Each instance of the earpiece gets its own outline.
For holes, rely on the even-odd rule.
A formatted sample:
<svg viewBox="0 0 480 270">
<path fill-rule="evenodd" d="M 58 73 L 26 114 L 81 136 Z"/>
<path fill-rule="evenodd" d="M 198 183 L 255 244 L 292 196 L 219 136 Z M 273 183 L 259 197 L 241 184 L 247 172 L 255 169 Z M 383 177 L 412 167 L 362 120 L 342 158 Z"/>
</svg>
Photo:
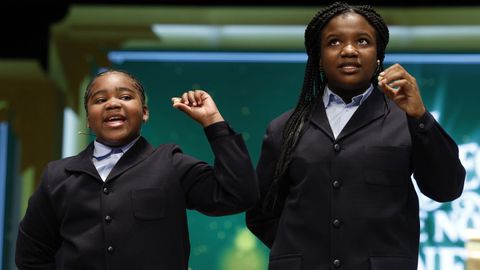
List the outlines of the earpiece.
<svg viewBox="0 0 480 270">
<path fill-rule="evenodd" d="M 79 130 L 77 134 L 80 135 L 97 136 L 95 134 L 88 132 L 80 131 Z"/>
<path fill-rule="evenodd" d="M 377 61 L 377 65 L 376 72 L 374 73 L 379 74 L 380 72 L 380 66 L 381 62 L 378 58 Z"/>
</svg>

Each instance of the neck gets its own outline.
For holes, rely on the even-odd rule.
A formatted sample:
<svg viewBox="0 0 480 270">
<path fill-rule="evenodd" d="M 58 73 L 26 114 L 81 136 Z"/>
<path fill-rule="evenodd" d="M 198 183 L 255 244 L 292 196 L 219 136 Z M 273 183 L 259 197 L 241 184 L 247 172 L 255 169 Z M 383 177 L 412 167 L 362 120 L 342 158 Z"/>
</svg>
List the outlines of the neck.
<svg viewBox="0 0 480 270">
<path fill-rule="evenodd" d="M 345 104 L 347 104 L 351 102 L 353 97 L 354 97 L 363 93 L 364 91 L 365 90 L 359 91 L 339 91 L 332 89 L 330 90 L 333 92 L 341 98 Z"/>
<path fill-rule="evenodd" d="M 104 141 L 98 138 L 97 137 L 96 141 L 106 146 L 113 148 L 117 148 L 122 147 L 131 143 L 141 136 L 139 135 L 137 135 L 132 138 L 130 138 L 126 140 L 120 141 Z"/>
<path fill-rule="evenodd" d="M 365 92 L 370 86 L 371 85 L 367 85 L 367 86 L 358 90 L 348 89 L 342 89 L 334 88 L 330 86 L 328 86 L 330 90 L 341 98 L 345 103 L 345 104 L 349 104 L 352 100 L 352 98 L 361 94 Z"/>
</svg>

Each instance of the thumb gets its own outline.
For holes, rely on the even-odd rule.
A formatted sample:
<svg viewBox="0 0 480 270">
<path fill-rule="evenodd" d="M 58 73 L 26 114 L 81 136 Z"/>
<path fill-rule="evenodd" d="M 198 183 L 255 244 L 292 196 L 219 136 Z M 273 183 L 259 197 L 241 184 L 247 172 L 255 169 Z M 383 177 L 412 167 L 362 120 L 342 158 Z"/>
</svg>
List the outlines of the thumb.
<svg viewBox="0 0 480 270">
<path fill-rule="evenodd" d="M 191 110 L 190 106 L 186 105 L 185 104 L 180 102 L 175 102 L 177 103 L 173 103 L 172 106 L 177 109 L 184 112 L 185 113 L 190 114 Z"/>
</svg>

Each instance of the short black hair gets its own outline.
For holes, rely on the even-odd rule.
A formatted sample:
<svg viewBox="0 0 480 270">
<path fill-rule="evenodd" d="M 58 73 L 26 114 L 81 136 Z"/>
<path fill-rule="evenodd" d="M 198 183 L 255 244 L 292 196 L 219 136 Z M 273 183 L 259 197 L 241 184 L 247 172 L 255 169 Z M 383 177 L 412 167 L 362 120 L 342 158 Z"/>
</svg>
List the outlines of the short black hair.
<svg viewBox="0 0 480 270">
<path fill-rule="evenodd" d="M 146 105 L 146 92 L 143 86 L 139 80 L 134 76 L 130 73 L 126 71 L 118 69 L 107 69 L 107 70 L 97 73 L 91 80 L 87 86 L 85 91 L 84 98 L 84 104 L 85 110 L 88 114 L 87 102 L 91 95 L 91 89 L 93 84 L 96 80 L 98 78 L 104 75 L 112 73 L 119 73 L 124 75 L 130 78 L 134 83 L 135 88 L 140 92 L 141 97 L 141 101 L 143 105 Z"/>
</svg>

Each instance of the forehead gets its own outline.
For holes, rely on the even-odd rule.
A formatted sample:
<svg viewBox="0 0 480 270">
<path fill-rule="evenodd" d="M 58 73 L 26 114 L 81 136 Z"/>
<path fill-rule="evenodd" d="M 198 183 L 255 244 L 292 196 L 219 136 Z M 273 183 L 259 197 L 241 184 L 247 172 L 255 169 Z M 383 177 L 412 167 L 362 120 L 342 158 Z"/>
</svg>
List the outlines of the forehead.
<svg viewBox="0 0 480 270">
<path fill-rule="evenodd" d="M 338 15 L 332 18 L 327 24 L 322 31 L 322 36 L 334 35 L 339 34 L 367 34 L 375 37 L 375 29 L 368 21 L 365 17 L 357 13 L 353 12 L 346 12 Z"/>
<path fill-rule="evenodd" d="M 91 91 L 100 90 L 107 90 L 111 88 L 125 88 L 133 90 L 138 90 L 134 81 L 134 80 L 127 75 L 119 72 L 109 72 L 100 76 L 95 79 L 91 86 Z"/>
</svg>

